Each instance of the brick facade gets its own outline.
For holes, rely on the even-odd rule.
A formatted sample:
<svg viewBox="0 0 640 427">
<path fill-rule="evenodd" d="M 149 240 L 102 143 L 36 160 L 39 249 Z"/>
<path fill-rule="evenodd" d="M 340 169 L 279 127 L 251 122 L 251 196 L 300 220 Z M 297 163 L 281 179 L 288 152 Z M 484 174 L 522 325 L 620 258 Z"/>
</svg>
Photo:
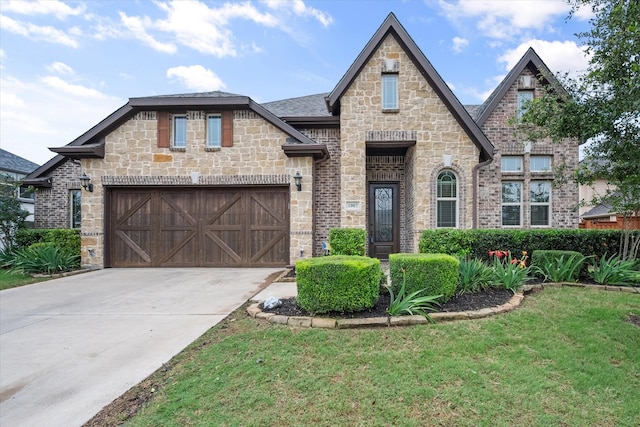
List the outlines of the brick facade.
<svg viewBox="0 0 640 427">
<path fill-rule="evenodd" d="M 496 147 L 494 161 L 479 170 L 478 187 L 478 228 L 503 228 L 502 224 L 501 185 L 502 181 L 512 181 L 521 182 L 523 186 L 522 201 L 522 224 L 519 228 L 531 228 L 529 184 L 533 181 L 554 181 L 551 190 L 551 211 L 549 228 L 578 228 L 578 217 L 576 210 L 579 202 L 578 187 L 569 174 L 578 167 L 578 141 L 566 140 L 559 144 L 555 144 L 549 141 L 538 141 L 533 144 L 525 144 L 524 140 L 516 134 L 514 125 L 509 123 L 516 115 L 517 108 L 518 78 L 515 83 L 508 89 L 505 95 L 484 123 L 482 129 Z M 531 172 L 529 167 L 531 155 L 540 155 L 551 156 L 553 169 L 563 165 L 565 173 L 564 179 L 555 179 L 553 172 Z M 502 173 L 501 168 L 502 155 L 522 157 L 523 172 L 511 173 Z M 545 89 L 527 68 L 520 75 L 530 76 L 533 84 L 534 98 L 540 97 Z"/>
<path fill-rule="evenodd" d="M 68 159 L 51 173 L 52 183 L 51 188 L 42 187 L 36 190 L 35 205 L 35 212 L 36 212 L 34 224 L 35 228 L 70 228 L 71 224 L 71 190 L 77 190 L 81 189 L 80 181 L 76 178 L 82 174 L 79 162 Z"/>
</svg>

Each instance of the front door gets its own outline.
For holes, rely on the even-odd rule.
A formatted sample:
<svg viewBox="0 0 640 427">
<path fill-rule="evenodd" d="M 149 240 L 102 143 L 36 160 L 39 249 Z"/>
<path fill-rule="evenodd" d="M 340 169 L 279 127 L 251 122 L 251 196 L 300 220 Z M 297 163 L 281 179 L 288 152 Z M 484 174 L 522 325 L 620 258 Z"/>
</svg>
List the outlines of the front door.
<svg viewBox="0 0 640 427">
<path fill-rule="evenodd" d="M 388 259 L 390 253 L 395 253 L 399 252 L 399 187 L 397 183 L 371 183 L 369 186 L 369 256 L 381 259 Z"/>
</svg>

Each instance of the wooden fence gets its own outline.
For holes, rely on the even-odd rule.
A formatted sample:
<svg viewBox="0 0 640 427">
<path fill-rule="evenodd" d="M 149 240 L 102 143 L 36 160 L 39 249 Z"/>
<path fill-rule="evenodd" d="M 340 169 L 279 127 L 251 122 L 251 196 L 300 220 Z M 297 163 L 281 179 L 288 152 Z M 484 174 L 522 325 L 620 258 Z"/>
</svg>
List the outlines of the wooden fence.
<svg viewBox="0 0 640 427">
<path fill-rule="evenodd" d="M 579 228 L 584 229 L 622 229 L 623 227 L 624 218 L 621 216 L 617 216 L 615 221 L 605 220 L 597 220 L 599 219 L 591 220 L 582 220 L 579 224 Z M 640 230 L 640 217 L 632 217 L 627 219 L 629 228 L 635 230 Z"/>
</svg>

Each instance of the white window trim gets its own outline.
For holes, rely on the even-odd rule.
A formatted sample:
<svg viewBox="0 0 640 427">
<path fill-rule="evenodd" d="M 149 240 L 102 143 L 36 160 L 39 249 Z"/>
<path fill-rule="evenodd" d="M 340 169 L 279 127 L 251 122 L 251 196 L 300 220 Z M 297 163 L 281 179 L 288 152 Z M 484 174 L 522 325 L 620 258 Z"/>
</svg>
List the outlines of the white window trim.
<svg viewBox="0 0 640 427">
<path fill-rule="evenodd" d="M 527 109 L 523 109 L 521 105 L 524 102 L 521 102 L 521 95 L 526 94 L 532 96 L 524 101 L 533 101 L 534 97 L 534 91 L 532 90 L 519 90 L 517 93 L 517 101 L 516 112 L 518 120 L 520 120 L 525 112 L 527 111 Z"/>
<path fill-rule="evenodd" d="M 398 73 L 386 73 L 382 74 L 381 81 L 381 93 L 382 111 L 399 111 L 399 77 Z M 385 96 L 386 92 L 385 87 L 386 87 L 385 83 L 386 77 L 395 77 L 395 93 L 394 106 L 387 106 L 385 103 L 388 97 Z"/>
<path fill-rule="evenodd" d="M 459 209 L 460 205 L 459 198 L 459 179 L 457 175 L 451 169 L 446 169 L 439 172 L 436 178 L 436 228 L 459 228 Z M 439 212 L 438 205 L 439 201 L 455 201 L 455 225 L 452 227 L 444 227 L 438 226 L 439 217 L 438 212 Z M 442 197 L 438 196 L 439 185 L 439 181 L 440 175 L 444 172 L 449 172 L 454 176 L 455 180 L 455 197 Z"/>
<path fill-rule="evenodd" d="M 530 172 L 535 173 L 548 173 L 552 171 L 552 157 L 547 155 L 531 155 L 530 158 L 530 163 L 529 161 Z M 533 159 L 544 158 L 549 159 L 549 168 L 548 170 L 542 169 L 533 169 Z"/>
<path fill-rule="evenodd" d="M 506 155 L 501 157 L 501 172 L 504 173 L 522 173 L 523 171 L 523 157 L 521 156 L 516 156 Z M 518 159 L 519 161 L 519 170 L 505 170 L 504 167 L 502 160 L 506 160 L 507 159 Z"/>
<path fill-rule="evenodd" d="M 524 181 L 501 181 L 501 192 L 500 196 L 501 204 L 500 212 L 501 222 L 501 227 L 506 228 L 522 228 L 523 224 L 523 193 Z M 504 202 L 502 192 L 503 190 L 502 185 L 509 183 L 514 183 L 520 185 L 520 198 L 519 202 Z M 519 225 L 505 225 L 502 210 L 504 206 L 520 206 L 519 215 Z"/>
<path fill-rule="evenodd" d="M 171 148 L 185 149 L 187 145 L 187 118 L 186 114 L 176 114 L 171 116 Z M 175 137 L 176 135 L 176 127 L 175 123 L 177 118 L 183 118 L 185 121 L 185 133 L 184 137 L 185 137 L 184 145 L 176 145 Z"/>
<path fill-rule="evenodd" d="M 206 114 L 206 139 L 205 143 L 207 148 L 220 148 L 222 144 L 222 118 L 221 114 Z M 212 118 L 217 118 L 219 121 L 219 139 L 217 145 L 210 144 L 210 135 L 209 130 L 210 132 L 209 120 Z"/>
<path fill-rule="evenodd" d="M 530 181 L 529 186 L 529 223 L 532 228 L 547 228 L 551 227 L 552 217 L 551 203 L 552 201 L 552 185 L 551 181 Z M 531 186 L 535 184 L 539 184 L 542 183 L 547 183 L 549 190 L 548 202 L 533 202 L 531 198 Z M 533 225 L 531 207 L 535 206 L 548 206 L 548 223 L 545 225 Z"/>
</svg>

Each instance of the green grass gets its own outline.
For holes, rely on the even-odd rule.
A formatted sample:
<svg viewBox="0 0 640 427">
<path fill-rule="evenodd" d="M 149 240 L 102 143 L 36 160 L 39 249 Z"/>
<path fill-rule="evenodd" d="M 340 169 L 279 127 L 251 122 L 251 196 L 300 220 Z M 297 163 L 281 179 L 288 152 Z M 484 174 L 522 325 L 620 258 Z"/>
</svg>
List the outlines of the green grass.
<svg viewBox="0 0 640 427">
<path fill-rule="evenodd" d="M 0 290 L 3 290 L 11 288 L 25 285 L 39 282 L 47 279 L 42 278 L 36 278 L 26 275 L 19 273 L 11 273 L 5 269 L 0 269 Z"/>
<path fill-rule="evenodd" d="M 126 426 L 305 426 L 309 425 L 400 426 L 448 425 L 465 426 L 565 426 L 570 425 L 635 426 L 640 418 L 640 328 L 626 321 L 628 314 L 640 315 L 640 294 L 600 291 L 578 288 L 550 288 L 528 296 L 521 307 L 513 312 L 485 319 L 408 327 L 359 330 L 292 329 L 249 318 L 240 310 L 207 333 L 165 367 L 146 380 L 147 391 L 154 387 L 152 398 Z"/>
</svg>

